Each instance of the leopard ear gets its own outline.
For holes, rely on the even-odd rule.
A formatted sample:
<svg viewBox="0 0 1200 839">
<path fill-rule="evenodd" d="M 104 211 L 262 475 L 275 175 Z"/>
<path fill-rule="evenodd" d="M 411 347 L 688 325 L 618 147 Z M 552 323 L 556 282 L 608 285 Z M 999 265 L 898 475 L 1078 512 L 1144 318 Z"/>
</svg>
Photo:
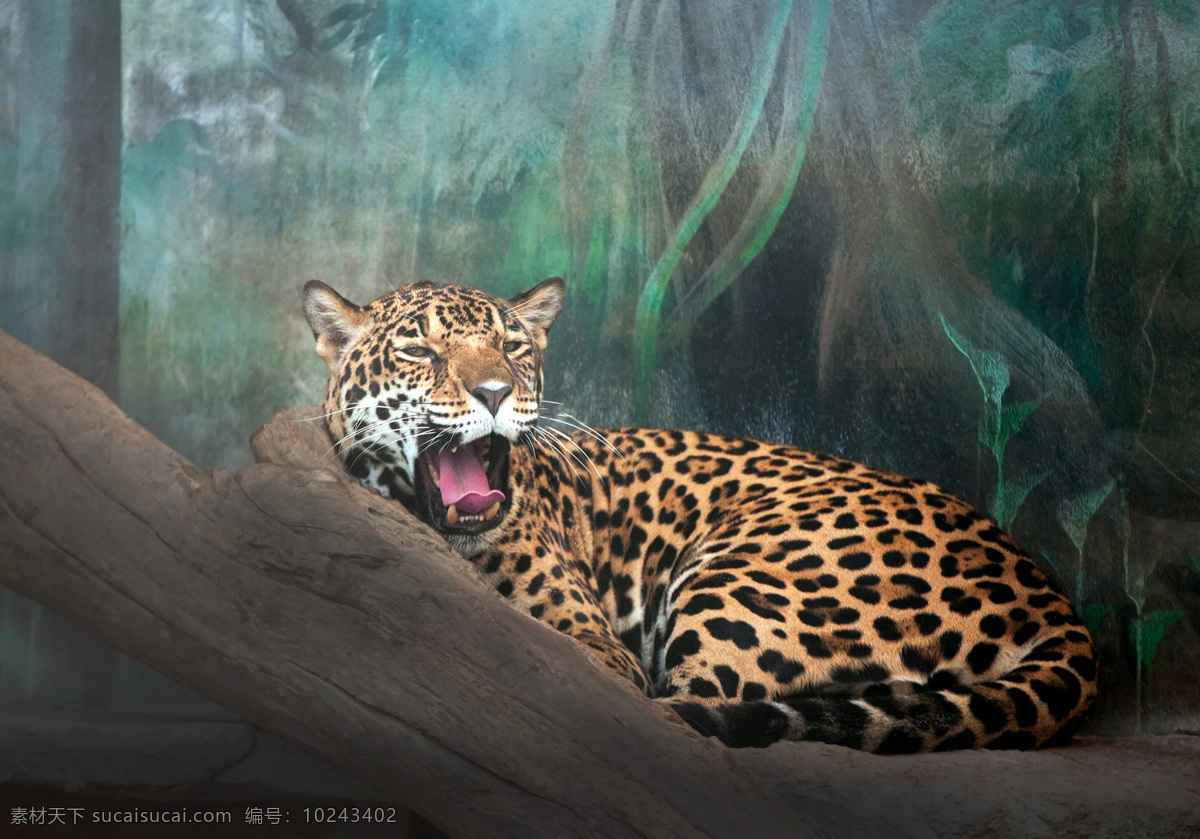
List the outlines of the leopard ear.
<svg viewBox="0 0 1200 839">
<path fill-rule="evenodd" d="M 544 335 L 563 308 L 565 296 L 565 284 L 561 278 L 551 277 L 531 289 L 514 297 L 509 301 L 510 305 L 509 311 L 522 322 L 524 326 L 532 332 Z"/>
<path fill-rule="evenodd" d="M 306 318 L 312 330 L 317 343 L 317 352 L 333 372 L 340 366 L 348 350 L 365 332 L 369 325 L 370 318 L 362 308 L 349 302 L 326 284 L 313 280 L 305 284 L 303 291 L 303 306 Z"/>
</svg>

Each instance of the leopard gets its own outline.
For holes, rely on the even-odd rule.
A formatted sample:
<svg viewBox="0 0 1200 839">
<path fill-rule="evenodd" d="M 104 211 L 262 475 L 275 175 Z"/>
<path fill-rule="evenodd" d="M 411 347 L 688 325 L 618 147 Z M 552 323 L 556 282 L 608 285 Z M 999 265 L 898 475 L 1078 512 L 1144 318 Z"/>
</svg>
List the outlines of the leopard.
<svg viewBox="0 0 1200 839">
<path fill-rule="evenodd" d="M 1045 573 L 989 516 L 932 483 L 789 445 L 687 430 L 594 427 L 548 409 L 543 368 L 548 332 L 566 302 L 566 285 L 556 276 L 508 299 L 469 286 L 423 281 L 405 285 L 359 307 L 316 279 L 303 289 L 303 310 L 329 374 L 323 412 L 333 447 L 350 477 L 401 505 L 443 537 L 510 606 L 574 639 L 651 700 L 662 703 L 698 732 L 732 747 L 764 747 L 786 740 L 814 741 L 884 754 L 979 748 L 1035 748 L 1062 743 L 1078 729 L 1097 694 L 1097 662 L 1089 631 Z"/>
</svg>

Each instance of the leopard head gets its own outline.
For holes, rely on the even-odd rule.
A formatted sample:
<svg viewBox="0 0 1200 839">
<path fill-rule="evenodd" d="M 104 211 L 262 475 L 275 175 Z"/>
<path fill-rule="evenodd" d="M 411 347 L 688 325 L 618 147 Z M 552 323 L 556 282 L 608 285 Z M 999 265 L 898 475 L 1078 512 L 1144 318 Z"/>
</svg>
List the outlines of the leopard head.
<svg viewBox="0 0 1200 839">
<path fill-rule="evenodd" d="M 467 556 L 484 549 L 509 512 L 515 494 L 510 483 L 511 448 L 532 431 L 538 419 L 543 380 L 542 361 L 547 331 L 564 304 L 564 283 L 554 277 L 508 301 L 472 288 L 423 282 L 402 287 L 364 306 L 355 306 L 325 284 L 311 280 L 303 289 L 304 312 L 316 340 L 316 349 L 331 373 L 324 405 L 327 423 L 338 453 L 349 472 L 367 486 L 402 502 Z"/>
</svg>

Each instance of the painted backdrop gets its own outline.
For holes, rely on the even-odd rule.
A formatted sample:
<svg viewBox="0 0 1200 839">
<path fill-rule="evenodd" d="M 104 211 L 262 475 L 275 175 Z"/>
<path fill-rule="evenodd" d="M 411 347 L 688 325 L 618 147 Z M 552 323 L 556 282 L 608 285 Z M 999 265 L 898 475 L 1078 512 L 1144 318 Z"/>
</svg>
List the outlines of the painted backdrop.
<svg viewBox="0 0 1200 839">
<path fill-rule="evenodd" d="M 248 434 L 284 406 L 319 401 L 324 373 L 299 310 L 299 287 L 316 277 L 360 303 L 415 278 L 468 283 L 508 296 L 552 274 L 566 277 L 570 307 L 551 337 L 549 395 L 594 425 L 631 421 L 708 429 L 794 442 L 937 480 L 987 510 L 1022 541 L 1073 598 L 1101 647 L 1103 694 L 1091 731 L 1196 730 L 1200 716 L 1200 20 L 1196 3 L 1179 0 L 958 0 L 948 3 L 895 0 L 687 0 L 128 0 L 106 4 L 122 61 L 108 101 L 120 104 L 119 169 L 110 389 L 130 414 L 200 465 L 245 465 Z M 38 346 L 31 318 L 55 299 L 28 268 L 55 247 L 36 222 L 56 197 L 43 186 L 57 127 L 36 115 L 69 100 L 78 63 L 46 46 L 84 25 L 76 4 L 49 18 L 35 3 L 0 2 L 1 104 L 0 117 L 0 325 Z M 9 705 L 191 701 L 123 658 L 92 650 L 39 607 L 5 593 L 0 614 L 0 700 Z"/>
</svg>

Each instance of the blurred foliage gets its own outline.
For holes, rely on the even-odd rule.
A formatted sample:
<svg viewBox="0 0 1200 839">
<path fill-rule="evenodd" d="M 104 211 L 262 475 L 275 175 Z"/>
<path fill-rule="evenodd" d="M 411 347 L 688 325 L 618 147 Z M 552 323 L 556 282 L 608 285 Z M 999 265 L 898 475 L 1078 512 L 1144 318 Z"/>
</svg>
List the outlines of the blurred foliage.
<svg viewBox="0 0 1200 839">
<path fill-rule="evenodd" d="M 634 328 L 635 380 L 634 421 L 644 424 L 649 418 L 658 362 L 657 344 L 661 311 L 671 279 L 685 251 L 721 198 L 739 167 L 759 122 L 774 75 L 792 7 L 792 0 L 779 0 L 762 37 L 758 38 L 745 101 L 740 108 L 734 129 L 699 186 L 646 280 L 638 299 Z M 827 3 L 820 3 L 820 9 L 827 11 Z"/>
<path fill-rule="evenodd" d="M 1136 725 L 1138 730 L 1142 729 L 1144 713 L 1151 709 L 1145 708 L 1147 693 L 1146 685 L 1150 682 L 1159 645 L 1169 629 L 1179 621 L 1185 614 L 1183 610 L 1174 609 L 1154 611 L 1143 615 L 1139 614 L 1130 624 L 1128 630 L 1130 642 L 1135 651 L 1137 660 L 1136 669 L 1135 706 Z"/>
<path fill-rule="evenodd" d="M 1047 472 L 1040 472 L 1015 480 L 1006 477 L 1004 472 L 1005 452 L 1012 437 L 1017 434 L 1040 404 L 1040 399 L 1012 404 L 1004 404 L 1003 397 L 1010 384 L 1009 366 L 1002 357 L 994 352 L 978 348 L 960 333 L 939 313 L 942 328 L 955 347 L 969 362 L 983 395 L 983 409 L 980 415 L 978 433 L 980 442 L 984 444 L 992 454 L 996 465 L 996 487 L 990 510 L 996 521 L 1006 529 L 1010 529 L 1022 504 L 1033 489 L 1045 479 Z"/>
<path fill-rule="evenodd" d="M 1113 490 L 1115 482 L 1111 480 L 1104 485 L 1092 491 L 1066 499 L 1059 505 L 1058 520 L 1069 537 L 1077 553 L 1077 570 L 1075 587 L 1072 593 L 1074 602 L 1082 604 L 1084 599 L 1084 582 L 1085 578 L 1084 559 L 1089 524 L 1101 506 Z"/>
<path fill-rule="evenodd" d="M 993 2 L 970 0 L 943 5 L 932 17 L 920 45 L 921 71 L 912 78 L 909 96 L 935 160 L 943 219 L 975 273 L 988 279 L 993 291 L 1063 347 L 1114 421 L 1128 424 L 1140 417 L 1149 380 L 1127 356 L 1132 351 L 1145 361 L 1133 328 L 1146 316 L 1147 286 L 1166 276 L 1173 283 L 1194 283 L 1200 263 L 1196 209 L 1200 153 L 1200 90 L 1194 82 L 1200 69 L 1196 10 L 1192 3 L 1147 2 L 1124 14 L 1114 3 Z M 1115 321 L 1107 307 L 1120 303 L 1127 314 Z"/>
<path fill-rule="evenodd" d="M 1176 440 L 1174 451 L 1151 453 L 1149 467 L 1183 499 L 1167 516 L 1200 507 L 1193 452 L 1198 401 L 1188 396 L 1200 374 L 1195 348 L 1184 336 L 1195 333 L 1194 303 L 1200 300 L 1200 223 L 1196 211 L 1200 170 L 1200 32 L 1195 4 L 1178 2 L 1120 3 L 992 2 L 969 0 L 938 6 L 920 35 L 917 62 L 897 64 L 918 144 L 918 168 L 938 211 L 940 223 L 969 269 L 1002 301 L 1061 349 L 1087 386 L 1091 406 L 1110 435 L 1107 446 L 1084 453 L 1105 469 L 1083 486 L 1064 488 L 1050 506 L 1071 544 L 1057 556 L 1074 554 L 1074 575 L 1056 574 L 1068 589 L 1102 649 L 1129 662 L 1137 724 L 1148 706 L 1149 674 L 1160 643 L 1197 594 L 1187 586 L 1163 589 L 1160 575 L 1175 574 L 1162 546 L 1131 541 L 1128 492 L 1146 498 L 1146 482 L 1117 440 L 1149 453 L 1144 438 Z M 997 396 L 1008 384 L 1006 376 L 987 374 L 989 359 L 960 341 L 954 344 L 971 362 L 986 398 L 979 438 L 993 453 L 999 478 L 1004 466 L 1000 458 L 1015 422 L 1005 422 Z M 1017 460 L 1027 469 L 1034 462 L 1028 455 Z M 1089 541 L 1098 526 L 1107 535 Z"/>
</svg>

